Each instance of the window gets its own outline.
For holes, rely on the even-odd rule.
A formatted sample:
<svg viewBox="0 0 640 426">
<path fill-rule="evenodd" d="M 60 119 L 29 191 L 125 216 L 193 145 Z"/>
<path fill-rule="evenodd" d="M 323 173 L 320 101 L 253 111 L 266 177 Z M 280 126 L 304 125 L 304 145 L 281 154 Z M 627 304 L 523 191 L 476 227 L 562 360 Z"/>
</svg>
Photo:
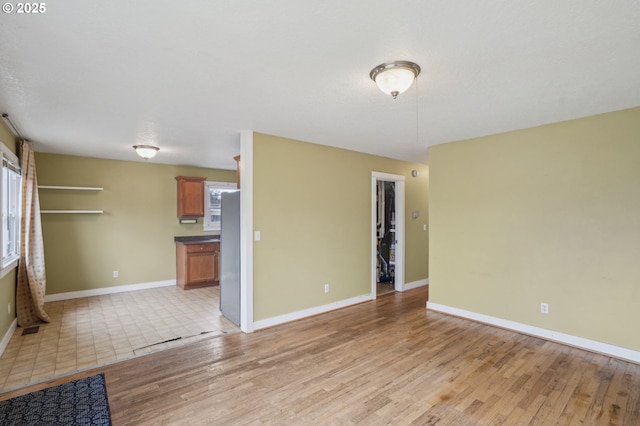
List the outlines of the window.
<svg viewBox="0 0 640 426">
<path fill-rule="evenodd" d="M 0 267 L 0 276 L 3 276 L 17 265 L 20 252 L 20 232 L 21 210 L 21 171 L 19 165 L 18 159 L 4 144 L 0 143 L 0 150 L 2 154 L 2 173 L 0 177 L 1 204 L 2 214 L 2 225 L 0 232 L 2 243 L 2 259 Z"/>
<path fill-rule="evenodd" d="M 220 231 L 221 207 L 222 192 L 237 191 L 237 183 L 220 182 L 206 181 L 205 183 L 204 198 L 205 196 L 204 204 L 205 208 L 204 227 L 204 231 Z"/>
</svg>

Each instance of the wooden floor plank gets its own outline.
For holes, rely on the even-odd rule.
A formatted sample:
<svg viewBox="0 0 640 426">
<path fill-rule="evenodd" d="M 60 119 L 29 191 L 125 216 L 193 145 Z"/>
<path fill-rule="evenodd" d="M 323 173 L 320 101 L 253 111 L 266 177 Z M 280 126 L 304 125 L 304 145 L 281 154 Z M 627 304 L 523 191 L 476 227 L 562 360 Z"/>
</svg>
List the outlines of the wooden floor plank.
<svg viewBox="0 0 640 426">
<path fill-rule="evenodd" d="M 1 400 L 101 371 L 105 374 L 113 425 L 178 424 L 356 424 L 483 425 L 506 424 L 640 424 L 640 366 L 626 362 L 425 309 L 427 288 L 386 295 L 373 301 L 250 334 L 236 334 L 210 338 L 175 349 L 156 353 L 0 395 Z"/>
</svg>

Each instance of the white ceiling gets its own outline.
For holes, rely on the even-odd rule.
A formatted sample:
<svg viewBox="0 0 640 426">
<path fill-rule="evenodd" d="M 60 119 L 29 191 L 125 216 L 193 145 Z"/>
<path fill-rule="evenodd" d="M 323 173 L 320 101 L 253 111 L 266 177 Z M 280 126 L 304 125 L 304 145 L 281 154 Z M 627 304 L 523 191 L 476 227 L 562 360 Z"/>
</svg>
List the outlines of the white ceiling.
<svg viewBox="0 0 640 426">
<path fill-rule="evenodd" d="M 430 145 L 591 115 L 640 105 L 640 0 L 562 0 L 514 1 L 500 0 L 384 0 L 285 0 L 265 1 L 68 0 L 46 2 L 46 12 L 38 15 L 3 13 L 0 17 L 0 112 L 8 112 L 26 138 L 33 140 L 37 151 L 139 161 L 131 147 L 138 143 L 152 143 L 162 148 L 153 162 L 234 169 L 233 156 L 239 154 L 239 131 L 245 129 L 411 161 L 426 162 Z M 368 76 L 374 65 L 393 60 L 412 60 L 423 68 L 417 84 L 395 101 L 379 91 Z"/>
</svg>

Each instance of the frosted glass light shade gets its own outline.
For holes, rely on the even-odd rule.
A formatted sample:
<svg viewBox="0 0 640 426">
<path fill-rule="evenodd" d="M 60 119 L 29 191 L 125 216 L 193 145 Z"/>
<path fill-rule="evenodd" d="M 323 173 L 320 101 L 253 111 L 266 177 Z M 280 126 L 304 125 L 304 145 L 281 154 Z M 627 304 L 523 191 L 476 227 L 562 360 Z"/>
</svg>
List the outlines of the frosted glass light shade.
<svg viewBox="0 0 640 426">
<path fill-rule="evenodd" d="M 145 159 L 149 159 L 154 157 L 157 153 L 159 150 L 159 148 L 155 146 L 147 145 L 135 145 L 133 147 L 138 155 Z"/>
<path fill-rule="evenodd" d="M 371 79 L 375 81 L 380 90 L 385 93 L 391 95 L 394 99 L 400 94 L 404 92 L 410 88 L 414 80 L 420 72 L 420 68 L 416 63 L 405 61 L 397 61 L 389 63 L 381 64 L 373 69 L 370 74 Z"/>
</svg>

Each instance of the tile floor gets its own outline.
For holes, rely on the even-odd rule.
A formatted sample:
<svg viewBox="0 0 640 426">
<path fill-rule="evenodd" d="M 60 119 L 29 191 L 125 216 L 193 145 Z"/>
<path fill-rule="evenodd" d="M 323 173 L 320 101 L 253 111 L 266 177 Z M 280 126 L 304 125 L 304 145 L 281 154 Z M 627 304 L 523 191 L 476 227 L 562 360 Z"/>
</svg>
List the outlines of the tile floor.
<svg viewBox="0 0 640 426">
<path fill-rule="evenodd" d="M 176 286 L 165 287 L 46 303 L 44 308 L 52 320 L 49 324 L 40 324 L 38 333 L 22 335 L 25 328 L 18 327 L 0 359 L 0 393 L 74 372 L 112 363 L 157 351 L 179 346 L 208 337 L 241 331 L 236 326 L 221 315 L 219 309 L 219 286 L 184 291 Z"/>
</svg>

